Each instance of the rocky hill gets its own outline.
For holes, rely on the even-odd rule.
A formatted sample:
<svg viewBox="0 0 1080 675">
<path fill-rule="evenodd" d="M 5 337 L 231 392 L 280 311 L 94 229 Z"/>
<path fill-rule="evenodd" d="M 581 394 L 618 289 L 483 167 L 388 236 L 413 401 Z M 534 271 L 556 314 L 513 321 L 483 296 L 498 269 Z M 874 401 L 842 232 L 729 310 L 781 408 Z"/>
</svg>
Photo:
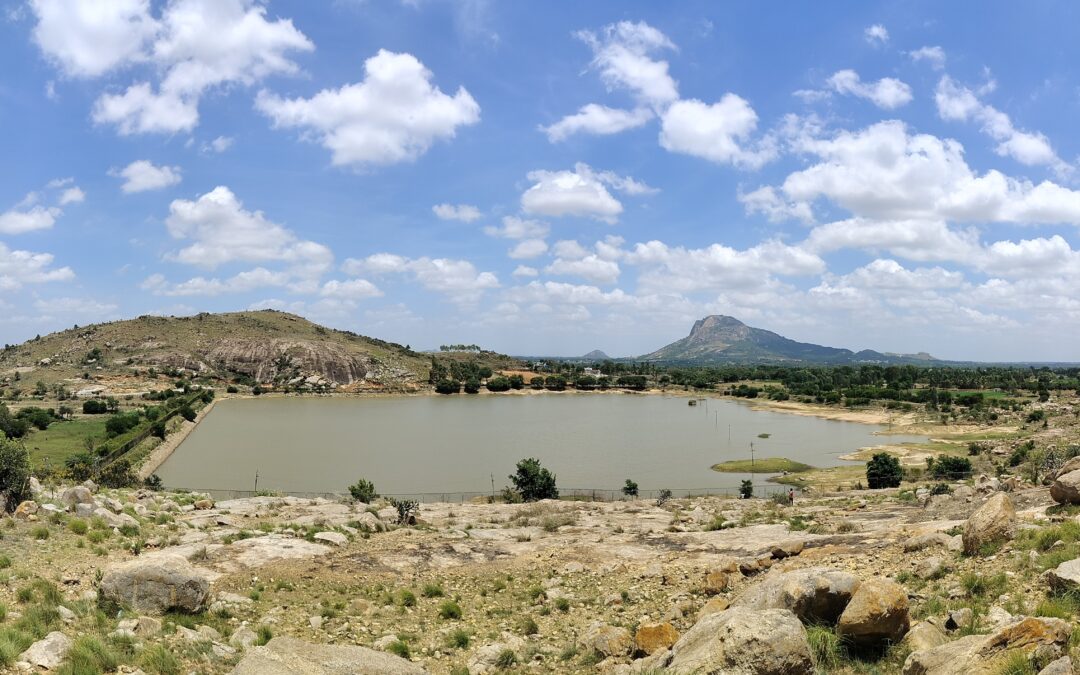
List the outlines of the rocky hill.
<svg viewBox="0 0 1080 675">
<path fill-rule="evenodd" d="M 581 359 L 586 360 L 601 361 L 605 360 L 609 360 L 610 358 L 606 353 L 601 350 L 592 350 L 586 354 L 581 357 Z"/>
<path fill-rule="evenodd" d="M 225 382 L 345 390 L 410 390 L 426 382 L 431 359 L 398 344 L 320 326 L 295 315 L 269 310 L 175 317 L 143 316 L 136 319 L 78 327 L 34 339 L 0 351 L 0 378 L 10 384 L 20 380 L 25 391 L 33 388 L 38 380 L 49 386 L 60 384 L 74 391 L 104 387 L 112 391 L 139 390 L 157 373 L 186 378 L 209 378 Z"/>
<path fill-rule="evenodd" d="M 883 353 L 871 350 L 854 351 L 847 349 L 830 347 L 795 341 L 773 332 L 748 326 L 734 317 L 722 315 L 712 315 L 697 321 L 688 336 L 640 358 L 647 361 L 689 364 L 732 363 L 767 363 L 798 362 L 812 364 L 850 364 L 877 363 L 881 364 L 924 363 L 935 360 L 929 355 L 924 353 L 913 355 Z"/>
</svg>

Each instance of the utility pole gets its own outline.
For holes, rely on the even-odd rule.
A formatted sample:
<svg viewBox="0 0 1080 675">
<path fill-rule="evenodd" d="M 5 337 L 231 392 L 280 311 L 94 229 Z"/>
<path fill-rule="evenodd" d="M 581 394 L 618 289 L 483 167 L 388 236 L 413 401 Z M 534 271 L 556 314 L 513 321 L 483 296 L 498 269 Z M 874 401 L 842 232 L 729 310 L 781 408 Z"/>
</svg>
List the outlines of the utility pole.
<svg viewBox="0 0 1080 675">
<path fill-rule="evenodd" d="M 495 494 L 495 490 L 493 473 L 491 473 L 490 476 L 492 493 L 491 494 L 492 498 L 492 502 L 494 502 Z"/>
<path fill-rule="evenodd" d="M 258 491 L 258 483 L 259 473 L 257 468 L 255 475 L 254 486 L 254 492 L 257 493 Z"/>
<path fill-rule="evenodd" d="M 752 441 L 750 442 L 751 462 L 751 473 L 753 474 L 755 469 L 754 464 L 754 445 Z"/>
</svg>

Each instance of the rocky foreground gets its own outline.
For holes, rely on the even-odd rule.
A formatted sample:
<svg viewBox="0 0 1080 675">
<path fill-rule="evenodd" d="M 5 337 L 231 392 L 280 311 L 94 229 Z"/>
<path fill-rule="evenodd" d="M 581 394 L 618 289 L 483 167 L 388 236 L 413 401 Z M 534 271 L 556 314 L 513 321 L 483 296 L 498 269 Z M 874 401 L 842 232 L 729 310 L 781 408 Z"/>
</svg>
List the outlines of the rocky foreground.
<svg viewBox="0 0 1080 675">
<path fill-rule="evenodd" d="M 894 490 L 833 493 L 785 507 L 769 500 L 691 499 L 655 502 L 494 504 L 423 504 L 416 524 L 399 526 L 392 506 L 267 496 L 215 503 L 205 495 L 34 485 L 34 496 L 0 525 L 0 664 L 6 672 L 283 673 L 756 673 L 866 672 L 920 674 L 983 673 L 1073 673 L 1080 570 L 1080 460 L 1071 460 L 1051 487 L 982 477 L 942 494 Z"/>
</svg>

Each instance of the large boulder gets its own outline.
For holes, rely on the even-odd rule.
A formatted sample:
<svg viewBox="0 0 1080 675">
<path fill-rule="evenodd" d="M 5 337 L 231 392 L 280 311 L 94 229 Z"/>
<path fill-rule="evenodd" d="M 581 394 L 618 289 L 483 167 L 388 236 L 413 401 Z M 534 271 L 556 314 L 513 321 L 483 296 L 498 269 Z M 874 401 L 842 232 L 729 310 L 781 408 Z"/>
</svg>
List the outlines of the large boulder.
<svg viewBox="0 0 1080 675">
<path fill-rule="evenodd" d="M 1003 627 L 989 635 L 970 635 L 936 647 L 913 652 L 906 659 L 902 671 L 903 675 L 987 675 L 1000 672 L 1005 660 L 1018 653 L 1029 657 L 1038 650 L 1040 657 L 1055 658 L 1066 653 L 1072 626 L 1062 619 L 1030 617 Z"/>
<path fill-rule="evenodd" d="M 94 504 L 93 494 L 90 489 L 84 486 L 77 486 L 65 489 L 61 496 L 61 502 L 68 510 L 73 510 L 77 504 Z"/>
<path fill-rule="evenodd" d="M 679 633 L 669 622 L 662 623 L 643 623 L 637 629 L 634 640 L 636 651 L 649 655 L 670 648 L 679 640 Z"/>
<path fill-rule="evenodd" d="M 933 546 L 938 546 L 947 547 L 951 541 L 951 537 L 943 532 L 934 532 L 925 534 L 913 536 L 904 542 L 903 547 L 906 552 L 918 551 Z"/>
<path fill-rule="evenodd" d="M 965 524 L 962 535 L 964 553 L 971 555 L 977 555 L 984 545 L 1011 540 L 1015 537 L 1017 529 L 1016 513 L 1010 497 L 1005 493 L 997 493 L 989 499 L 971 515 Z"/>
<path fill-rule="evenodd" d="M 793 612 L 781 609 L 754 610 L 746 607 L 733 607 L 725 611 L 709 615 L 699 621 L 677 641 L 671 650 L 650 658 L 649 665 L 674 674 L 774 675 L 791 675 L 814 672 L 814 666 L 805 629 Z"/>
<path fill-rule="evenodd" d="M 1050 496 L 1057 502 L 1061 504 L 1080 504 L 1080 468 L 1058 475 L 1050 486 Z"/>
<path fill-rule="evenodd" d="M 1080 470 L 1080 456 L 1068 459 L 1057 471 L 1054 476 L 1055 479 L 1072 472 Z"/>
<path fill-rule="evenodd" d="M 1055 568 L 1045 572 L 1043 576 L 1046 581 L 1052 590 L 1059 592 L 1071 592 L 1080 587 L 1080 558 L 1068 561 L 1062 563 Z"/>
<path fill-rule="evenodd" d="M 280 636 L 272 639 L 264 646 L 251 648 L 233 670 L 231 675 L 425 675 L 428 671 L 416 664 L 394 655 L 359 646 L 343 645 L 311 644 L 289 636 Z"/>
<path fill-rule="evenodd" d="M 205 609 L 210 590 L 208 580 L 183 557 L 173 554 L 160 554 L 110 566 L 101 581 L 99 592 L 103 599 L 130 606 L 142 612 L 159 613 L 174 609 L 195 613 Z"/>
<path fill-rule="evenodd" d="M 909 652 L 912 652 L 934 648 L 949 642 L 948 638 L 942 630 L 935 625 L 927 621 L 923 621 L 913 625 L 903 639 L 902 644 L 907 647 Z"/>
<path fill-rule="evenodd" d="M 31 516 L 35 516 L 39 512 L 39 507 L 38 503 L 32 500 L 27 500 L 19 503 L 12 516 L 17 520 L 29 520 Z"/>
<path fill-rule="evenodd" d="M 860 585 L 858 578 L 849 573 L 831 568 L 813 567 L 785 573 L 770 575 L 764 581 L 740 595 L 732 604 L 733 607 L 744 607 L 757 610 L 766 609 L 788 609 L 805 623 L 835 623 Z"/>
<path fill-rule="evenodd" d="M 72 640 L 61 632 L 55 631 L 50 633 L 40 640 L 34 643 L 19 656 L 19 660 L 46 670 L 54 670 L 60 665 L 73 645 Z"/>
<path fill-rule="evenodd" d="M 633 640 L 629 631 L 625 628 L 608 625 L 601 623 L 593 623 L 578 640 L 581 646 L 589 650 L 595 651 L 605 657 L 614 656 L 624 656 L 630 653 L 633 645 Z"/>
<path fill-rule="evenodd" d="M 877 648 L 899 642 L 907 632 L 909 627 L 908 601 L 906 591 L 898 584 L 887 579 L 872 578 L 861 583 L 837 622 L 837 634 L 853 643 L 856 647 Z"/>
</svg>

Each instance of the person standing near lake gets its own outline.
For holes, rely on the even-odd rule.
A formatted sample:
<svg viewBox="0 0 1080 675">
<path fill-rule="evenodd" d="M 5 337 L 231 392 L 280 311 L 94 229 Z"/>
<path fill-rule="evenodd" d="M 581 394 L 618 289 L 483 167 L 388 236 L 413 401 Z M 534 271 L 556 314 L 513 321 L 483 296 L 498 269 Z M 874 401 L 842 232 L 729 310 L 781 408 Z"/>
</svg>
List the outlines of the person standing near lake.
<svg viewBox="0 0 1080 675">
<path fill-rule="evenodd" d="M 788 498 L 789 500 L 789 505 L 793 506 L 794 504 L 795 495 L 794 490 L 793 488 L 789 488 Z"/>
</svg>

